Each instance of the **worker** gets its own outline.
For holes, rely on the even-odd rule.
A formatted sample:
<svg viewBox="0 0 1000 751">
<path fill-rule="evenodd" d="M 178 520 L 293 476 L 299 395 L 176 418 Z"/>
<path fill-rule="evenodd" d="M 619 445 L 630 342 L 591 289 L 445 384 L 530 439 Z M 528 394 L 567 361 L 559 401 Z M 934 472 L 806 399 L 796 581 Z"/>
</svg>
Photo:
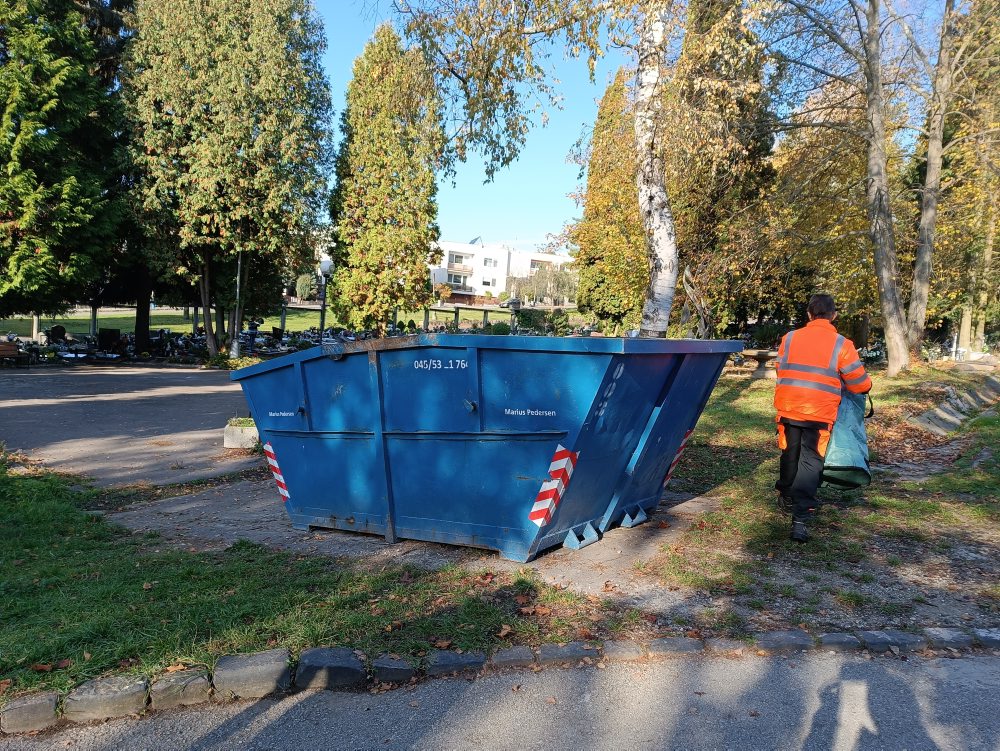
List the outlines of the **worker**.
<svg viewBox="0 0 1000 751">
<path fill-rule="evenodd" d="M 827 294 L 816 294 L 810 298 L 807 308 L 808 324 L 783 336 L 778 350 L 777 383 L 774 400 L 779 448 L 781 452 L 779 479 L 775 485 L 781 508 L 792 513 L 791 539 L 801 544 L 809 540 L 807 522 L 818 506 L 816 495 L 821 479 L 826 450 L 841 399 L 841 388 L 857 394 L 867 393 L 872 385 L 853 343 L 837 333 L 833 323 L 837 316 L 834 298 Z"/>
</svg>

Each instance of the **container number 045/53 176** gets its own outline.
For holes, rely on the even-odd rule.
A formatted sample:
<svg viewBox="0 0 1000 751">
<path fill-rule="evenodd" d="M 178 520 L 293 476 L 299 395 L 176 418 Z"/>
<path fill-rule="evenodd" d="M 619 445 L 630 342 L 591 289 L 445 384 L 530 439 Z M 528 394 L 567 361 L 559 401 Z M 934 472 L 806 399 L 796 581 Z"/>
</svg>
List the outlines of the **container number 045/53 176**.
<svg viewBox="0 0 1000 751">
<path fill-rule="evenodd" d="M 469 362 L 465 359 L 418 359 L 414 361 L 414 368 L 420 370 L 439 370 L 466 369 Z"/>
</svg>

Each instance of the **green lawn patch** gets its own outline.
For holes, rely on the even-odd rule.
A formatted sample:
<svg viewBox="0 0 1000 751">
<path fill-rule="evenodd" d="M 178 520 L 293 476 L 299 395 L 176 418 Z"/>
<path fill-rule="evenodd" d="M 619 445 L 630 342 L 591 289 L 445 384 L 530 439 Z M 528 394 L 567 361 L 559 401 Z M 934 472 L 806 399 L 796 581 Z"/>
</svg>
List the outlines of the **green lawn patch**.
<svg viewBox="0 0 1000 751">
<path fill-rule="evenodd" d="M 318 645 L 342 645 L 361 649 L 371 656 L 390 651 L 419 660 L 434 647 L 489 651 L 503 645 L 619 635 L 649 626 L 648 622 L 609 601 L 584 597 L 542 583 L 527 569 L 514 575 L 471 571 L 456 566 L 433 572 L 398 566 L 367 569 L 340 561 L 277 552 L 243 541 L 220 553 L 191 553 L 162 548 L 155 536 L 135 536 L 84 510 L 98 495 L 72 491 L 69 479 L 19 466 L 13 473 L 0 458 L 0 649 L 0 679 L 10 679 L 7 696 L 29 689 L 64 689 L 95 676 L 121 671 L 152 675 L 176 663 L 211 666 L 220 655 L 284 647 L 294 652 Z"/>
<path fill-rule="evenodd" d="M 779 453 L 774 440 L 773 383 L 724 377 L 713 394 L 670 487 L 715 498 L 718 510 L 703 514 L 679 540 L 643 564 L 645 573 L 658 576 L 665 586 L 713 596 L 759 628 L 798 624 L 807 614 L 812 625 L 845 627 L 860 616 L 878 627 L 901 623 L 919 605 L 927 605 L 926 617 L 968 625 L 995 612 L 996 592 L 977 583 L 1000 579 L 1000 451 L 1000 418 L 988 415 L 971 421 L 959 436 L 944 439 L 925 433 L 905 419 L 942 400 L 948 386 L 965 391 L 978 383 L 980 378 L 923 368 L 894 380 L 873 373 L 876 417 L 868 426 L 870 439 L 880 452 L 879 461 L 908 461 L 919 465 L 929 446 L 957 459 L 937 460 L 941 472 L 916 484 L 880 474 L 871 488 L 847 493 L 821 489 L 824 505 L 811 523 L 811 542 L 800 546 L 788 540 L 790 518 L 776 507 L 774 489 Z M 962 594 L 978 594 L 971 614 Z"/>
</svg>

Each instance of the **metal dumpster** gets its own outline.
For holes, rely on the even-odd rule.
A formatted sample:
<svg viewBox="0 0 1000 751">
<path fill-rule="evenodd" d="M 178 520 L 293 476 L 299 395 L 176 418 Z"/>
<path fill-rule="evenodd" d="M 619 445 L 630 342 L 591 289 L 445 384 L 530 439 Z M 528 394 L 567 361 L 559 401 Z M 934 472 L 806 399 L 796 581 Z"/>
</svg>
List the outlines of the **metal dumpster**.
<svg viewBox="0 0 1000 751">
<path fill-rule="evenodd" d="M 525 562 L 544 549 L 562 544 L 576 549 L 595 541 L 609 528 L 639 524 L 657 506 L 664 485 L 696 423 L 730 353 L 741 350 L 742 342 L 684 340 L 422 334 L 411 336 L 316 347 L 236 371 L 231 377 L 241 384 L 287 510 L 295 528 L 325 527 L 384 535 L 388 540 L 407 538 L 497 549 L 506 558 Z"/>
</svg>

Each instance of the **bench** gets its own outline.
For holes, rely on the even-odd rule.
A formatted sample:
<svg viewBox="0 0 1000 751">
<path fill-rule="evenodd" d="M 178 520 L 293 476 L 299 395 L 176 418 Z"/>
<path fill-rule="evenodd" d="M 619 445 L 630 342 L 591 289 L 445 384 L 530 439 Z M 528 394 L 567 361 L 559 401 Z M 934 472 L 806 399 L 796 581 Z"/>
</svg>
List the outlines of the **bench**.
<svg viewBox="0 0 1000 751">
<path fill-rule="evenodd" d="M 20 351 L 15 343 L 5 342 L 0 342 L 0 366 L 20 368 L 28 368 L 30 365 L 30 357 L 27 353 Z"/>
</svg>

